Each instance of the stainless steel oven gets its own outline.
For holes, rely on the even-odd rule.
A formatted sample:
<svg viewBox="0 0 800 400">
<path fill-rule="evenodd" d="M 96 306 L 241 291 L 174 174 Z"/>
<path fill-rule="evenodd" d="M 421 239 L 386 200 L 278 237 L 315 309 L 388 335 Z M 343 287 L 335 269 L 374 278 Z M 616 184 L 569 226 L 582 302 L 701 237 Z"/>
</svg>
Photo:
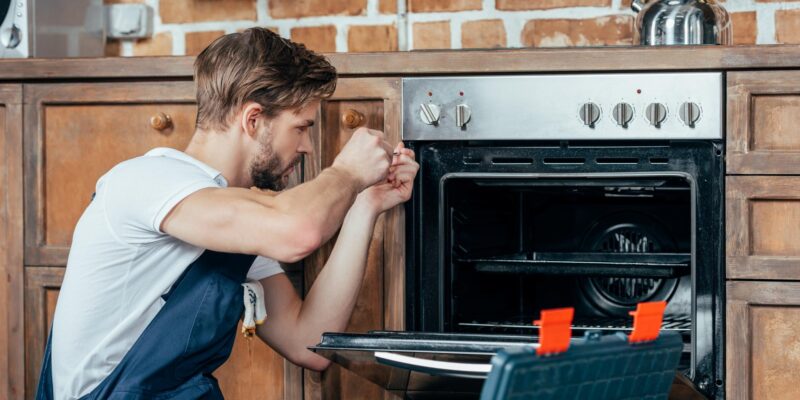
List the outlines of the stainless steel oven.
<svg viewBox="0 0 800 400">
<path fill-rule="evenodd" d="M 375 332 L 360 334 L 325 334 L 316 351 L 407 398 L 467 398 L 476 396 L 488 369 L 488 360 L 500 347 L 535 346 L 538 329 L 531 323 L 544 308 L 575 307 L 574 336 L 581 336 L 586 330 L 629 331 L 632 323 L 628 314 L 639 302 L 665 300 L 668 304 L 662 329 L 680 332 L 685 346 L 679 369 L 707 395 L 724 398 L 723 387 L 723 147 L 723 78 L 721 72 L 689 73 L 656 73 L 407 78 L 403 82 L 403 138 L 416 151 L 421 167 L 412 200 L 407 205 L 406 332 Z"/>
</svg>

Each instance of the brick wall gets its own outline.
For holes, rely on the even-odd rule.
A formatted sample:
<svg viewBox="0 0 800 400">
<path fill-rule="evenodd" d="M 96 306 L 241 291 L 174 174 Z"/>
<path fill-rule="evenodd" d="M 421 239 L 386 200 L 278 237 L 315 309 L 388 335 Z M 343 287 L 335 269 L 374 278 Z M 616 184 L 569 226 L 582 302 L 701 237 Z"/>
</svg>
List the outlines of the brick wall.
<svg viewBox="0 0 800 400">
<path fill-rule="evenodd" d="M 616 45 L 631 45 L 634 14 L 629 7 L 631 0 L 202 0 L 105 0 L 107 4 L 136 2 L 148 4 L 155 10 L 154 37 L 139 41 L 112 42 L 106 47 L 109 56 L 176 55 L 195 55 L 218 36 L 255 26 L 266 27 L 316 50 L 324 52 L 355 52 L 453 48 L 544 47 Z M 734 44 L 800 43 L 800 1 L 752 0 L 730 0 L 721 4 L 733 15 Z"/>
</svg>

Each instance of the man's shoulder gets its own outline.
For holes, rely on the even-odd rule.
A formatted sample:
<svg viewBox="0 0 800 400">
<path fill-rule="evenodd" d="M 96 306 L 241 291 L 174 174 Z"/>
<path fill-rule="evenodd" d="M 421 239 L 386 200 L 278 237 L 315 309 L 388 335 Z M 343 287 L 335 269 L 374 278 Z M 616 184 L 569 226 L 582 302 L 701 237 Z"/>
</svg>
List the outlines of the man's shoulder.
<svg viewBox="0 0 800 400">
<path fill-rule="evenodd" d="M 191 180 L 195 181 L 200 180 L 206 180 L 213 181 L 214 177 L 211 176 L 199 166 L 178 158 L 163 156 L 143 155 L 119 163 L 111 169 L 107 175 L 110 177 L 113 176 L 115 180 L 120 179 L 125 181 L 145 179 L 159 181 Z"/>
</svg>

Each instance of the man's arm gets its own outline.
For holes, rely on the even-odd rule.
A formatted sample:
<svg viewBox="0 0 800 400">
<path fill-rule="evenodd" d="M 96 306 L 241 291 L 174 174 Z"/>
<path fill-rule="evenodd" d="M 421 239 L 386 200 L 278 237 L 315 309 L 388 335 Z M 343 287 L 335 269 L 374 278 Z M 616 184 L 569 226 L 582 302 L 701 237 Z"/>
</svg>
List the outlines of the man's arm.
<svg viewBox="0 0 800 400">
<path fill-rule="evenodd" d="M 332 253 L 306 297 L 305 301 L 301 300 L 285 274 L 279 274 L 260 280 L 264 290 L 268 318 L 265 323 L 257 328 L 257 335 L 282 355 L 297 365 L 316 370 L 323 370 L 329 365 L 328 360 L 309 351 L 306 347 L 318 343 L 323 332 L 344 330 L 354 307 L 365 270 L 369 244 L 371 240 L 377 216 L 374 212 L 361 211 L 357 202 L 346 216 Z"/>
<path fill-rule="evenodd" d="M 282 274 L 262 280 L 268 316 L 265 323 L 257 328 L 257 335 L 289 360 L 304 367 L 319 370 L 326 368 L 330 362 L 308 350 L 307 346 L 317 344 L 323 332 L 344 330 L 351 316 L 365 271 L 369 246 L 377 218 L 381 213 L 409 199 L 414 178 L 419 167 L 415 161 L 413 151 L 403 148 L 402 144 L 397 147 L 401 154 L 390 175 L 393 182 L 376 185 L 362 192 L 347 214 L 333 250 L 324 267 L 316 279 L 304 301 L 298 297 L 288 279 Z"/>
<path fill-rule="evenodd" d="M 317 178 L 275 195 L 270 195 L 242 188 L 202 189 L 188 196 L 172 209 L 160 225 L 163 232 L 199 247 L 217 251 L 260 255 L 286 262 L 295 262 L 309 254 L 326 241 L 335 233 L 356 196 L 362 189 L 386 178 L 389 166 L 389 152 L 380 136 L 365 129 L 355 133 L 334 162 L 333 166 L 324 170 Z"/>
</svg>

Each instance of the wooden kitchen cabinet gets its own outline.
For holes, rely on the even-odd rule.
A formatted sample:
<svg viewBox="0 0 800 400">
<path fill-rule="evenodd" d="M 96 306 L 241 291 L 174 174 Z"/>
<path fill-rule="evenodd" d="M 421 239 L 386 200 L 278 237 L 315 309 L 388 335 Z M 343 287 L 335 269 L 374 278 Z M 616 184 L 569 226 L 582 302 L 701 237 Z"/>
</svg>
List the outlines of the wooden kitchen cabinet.
<svg viewBox="0 0 800 400">
<path fill-rule="evenodd" d="M 800 282 L 770 282 L 732 281 L 727 283 L 726 340 L 726 391 L 728 400 L 751 399 L 796 399 L 798 394 L 797 375 L 800 368 L 800 343 L 797 336 L 800 331 Z"/>
<path fill-rule="evenodd" d="M 313 178 L 325 167 L 329 166 L 357 127 L 363 126 L 384 131 L 387 140 L 394 145 L 401 140 L 400 123 L 400 80 L 396 78 L 343 78 L 338 81 L 336 92 L 333 97 L 322 103 L 316 127 L 313 132 L 315 152 L 305 166 L 306 178 Z M 401 330 L 404 324 L 404 249 L 403 210 L 400 206 L 384 214 L 378 221 L 370 247 L 365 276 L 355 309 L 347 328 L 348 332 L 365 332 L 369 330 Z M 377 386 L 334 364 L 323 373 L 307 372 L 305 378 L 305 399 L 376 399 L 390 396 Z M 315 278 L 322 268 L 333 246 L 335 238 L 306 261 L 306 288 L 310 288 Z"/>
<path fill-rule="evenodd" d="M 797 339 L 800 328 L 800 281 L 800 262 L 800 133 L 797 129 L 797 119 L 800 114 L 800 71 L 748 71 L 728 73 L 727 126 L 726 203 L 726 298 L 726 399 L 797 399 L 796 377 L 800 367 L 800 350 Z"/>
<path fill-rule="evenodd" d="M 22 211 L 23 207 L 22 184 L 23 177 L 22 158 L 22 86 L 13 84 L 0 84 L 0 399 L 16 399 L 22 395 L 24 389 L 23 356 L 23 259 L 22 243 L 23 226 Z"/>
<path fill-rule="evenodd" d="M 797 128 L 800 111 L 800 71 L 748 71 L 746 72 L 730 72 L 727 76 L 727 162 L 726 169 L 728 174 L 800 174 L 800 132 Z"/>
</svg>

